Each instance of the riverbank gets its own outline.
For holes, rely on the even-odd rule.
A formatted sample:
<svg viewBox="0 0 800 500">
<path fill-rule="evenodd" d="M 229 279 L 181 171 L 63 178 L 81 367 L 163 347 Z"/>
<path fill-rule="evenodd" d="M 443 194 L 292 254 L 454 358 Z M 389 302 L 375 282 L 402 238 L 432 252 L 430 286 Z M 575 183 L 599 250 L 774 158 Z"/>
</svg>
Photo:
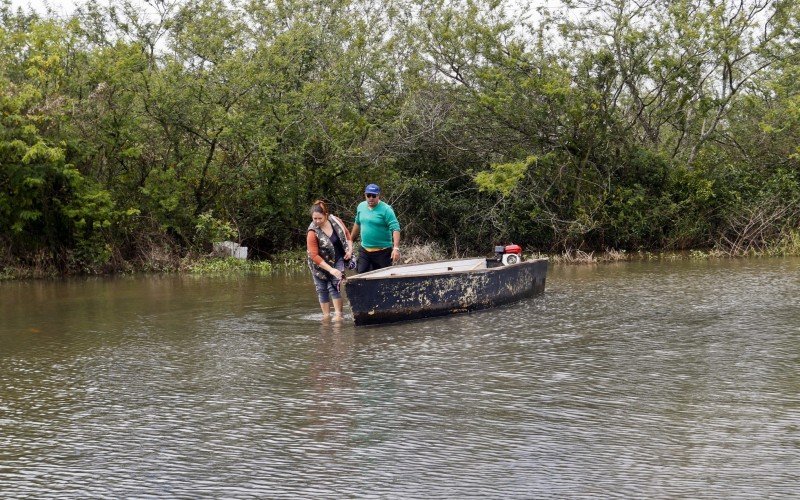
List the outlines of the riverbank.
<svg viewBox="0 0 800 500">
<path fill-rule="evenodd" d="M 191 254 L 181 258 L 173 256 L 140 262 L 127 262 L 109 267 L 99 267 L 95 269 L 86 269 L 82 272 L 61 272 L 54 266 L 43 261 L 25 265 L 18 263 L 0 264 L 0 281 L 35 279 L 57 279 L 72 276 L 89 276 L 147 274 L 187 274 L 204 275 L 227 274 L 247 274 L 268 275 L 279 270 L 305 267 L 306 255 L 304 250 L 280 252 L 267 260 L 247 260 Z"/>
<path fill-rule="evenodd" d="M 168 274 L 172 273 L 200 275 L 243 274 L 269 275 L 278 271 L 293 269 L 303 269 L 306 265 L 306 256 L 304 248 L 279 253 L 266 260 L 246 260 L 191 254 L 182 258 L 156 259 L 147 262 L 129 263 L 109 269 L 98 269 L 67 273 L 60 272 L 54 266 L 41 263 L 26 265 L 15 263 L 0 264 L 0 281 L 35 279 L 56 279 L 71 276 L 121 275 L 142 274 Z M 800 234 L 762 250 L 733 251 L 716 248 L 657 252 L 616 250 L 610 249 L 600 252 L 588 252 L 580 250 L 573 250 L 556 254 L 550 253 L 524 253 L 525 258 L 548 258 L 553 265 L 590 265 L 615 262 L 664 260 L 669 261 L 758 257 L 800 256 Z M 401 263 L 406 264 L 473 256 L 448 253 L 438 244 L 417 244 L 404 247 L 401 257 Z"/>
<path fill-rule="evenodd" d="M 728 252 L 718 249 L 702 249 L 682 251 L 674 251 L 654 252 L 644 251 L 628 252 L 624 250 L 608 250 L 601 252 L 586 252 L 578 250 L 559 254 L 536 254 L 526 255 L 526 258 L 547 257 L 553 265 L 587 265 L 631 261 L 669 261 L 748 258 L 781 257 L 800 256 L 800 249 L 775 249 L 758 252 L 754 251 L 734 253 Z"/>
</svg>

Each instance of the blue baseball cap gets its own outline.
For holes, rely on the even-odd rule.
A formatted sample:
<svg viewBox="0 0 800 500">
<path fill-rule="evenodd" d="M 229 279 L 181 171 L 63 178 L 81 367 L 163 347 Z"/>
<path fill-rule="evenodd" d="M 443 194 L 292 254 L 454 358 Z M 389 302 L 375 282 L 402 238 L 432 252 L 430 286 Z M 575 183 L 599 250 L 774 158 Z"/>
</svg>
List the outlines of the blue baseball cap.
<svg viewBox="0 0 800 500">
<path fill-rule="evenodd" d="M 381 191 L 379 186 L 376 184 L 368 184 L 365 189 L 365 194 L 371 194 L 380 195 Z"/>
</svg>

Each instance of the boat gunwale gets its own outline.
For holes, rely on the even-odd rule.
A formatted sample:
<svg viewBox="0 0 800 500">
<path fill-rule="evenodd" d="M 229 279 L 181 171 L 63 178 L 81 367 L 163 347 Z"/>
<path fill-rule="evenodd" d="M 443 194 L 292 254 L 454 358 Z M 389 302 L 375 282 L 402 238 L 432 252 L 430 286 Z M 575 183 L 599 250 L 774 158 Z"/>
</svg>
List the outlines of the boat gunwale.
<svg viewBox="0 0 800 500">
<path fill-rule="evenodd" d="M 483 273 L 491 271 L 496 271 L 513 268 L 522 264 L 530 264 L 550 260 L 546 258 L 537 258 L 535 259 L 522 261 L 514 264 L 491 267 L 486 267 L 478 269 L 451 270 L 447 270 L 432 272 L 423 272 L 411 274 L 390 274 L 378 276 L 376 275 L 369 276 L 374 273 L 385 272 L 387 268 L 379 269 L 347 277 L 346 282 L 357 280 L 365 280 L 397 279 L 426 277 L 434 277 L 450 275 L 457 275 L 471 273 Z M 482 259 L 489 260 L 489 258 L 481 257 L 452 259 L 437 261 L 407 264 L 403 264 L 396 266 L 389 266 L 395 268 L 405 268 L 422 265 L 465 261 Z"/>
</svg>

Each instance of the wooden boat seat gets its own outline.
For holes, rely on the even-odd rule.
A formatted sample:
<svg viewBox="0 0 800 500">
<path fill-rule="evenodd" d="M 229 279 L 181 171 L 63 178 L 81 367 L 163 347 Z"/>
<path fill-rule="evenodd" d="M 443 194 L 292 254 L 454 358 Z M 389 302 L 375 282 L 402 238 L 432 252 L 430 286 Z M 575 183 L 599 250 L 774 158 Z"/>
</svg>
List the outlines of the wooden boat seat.
<svg viewBox="0 0 800 500">
<path fill-rule="evenodd" d="M 437 262 L 393 266 L 379 270 L 365 273 L 365 278 L 379 278 L 395 276 L 409 276 L 418 275 L 439 274 L 451 272 L 459 272 L 486 269 L 487 267 L 485 258 L 471 258 Z"/>
</svg>

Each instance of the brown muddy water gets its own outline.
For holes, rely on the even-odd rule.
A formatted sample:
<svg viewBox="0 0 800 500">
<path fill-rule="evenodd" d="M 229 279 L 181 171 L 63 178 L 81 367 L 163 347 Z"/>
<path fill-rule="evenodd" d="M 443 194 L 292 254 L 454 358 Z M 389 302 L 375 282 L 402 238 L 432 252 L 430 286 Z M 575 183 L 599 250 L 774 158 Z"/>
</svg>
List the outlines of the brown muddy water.
<svg viewBox="0 0 800 500">
<path fill-rule="evenodd" d="M 281 498 L 567 498 L 586 497 L 779 498 L 800 496 L 800 259 L 751 259 L 747 260 L 634 263 L 550 268 L 545 295 L 500 308 L 467 315 L 370 328 L 322 322 L 308 273 L 269 277 L 219 278 L 175 276 L 0 283 L 0 498 L 170 497 Z"/>
</svg>

